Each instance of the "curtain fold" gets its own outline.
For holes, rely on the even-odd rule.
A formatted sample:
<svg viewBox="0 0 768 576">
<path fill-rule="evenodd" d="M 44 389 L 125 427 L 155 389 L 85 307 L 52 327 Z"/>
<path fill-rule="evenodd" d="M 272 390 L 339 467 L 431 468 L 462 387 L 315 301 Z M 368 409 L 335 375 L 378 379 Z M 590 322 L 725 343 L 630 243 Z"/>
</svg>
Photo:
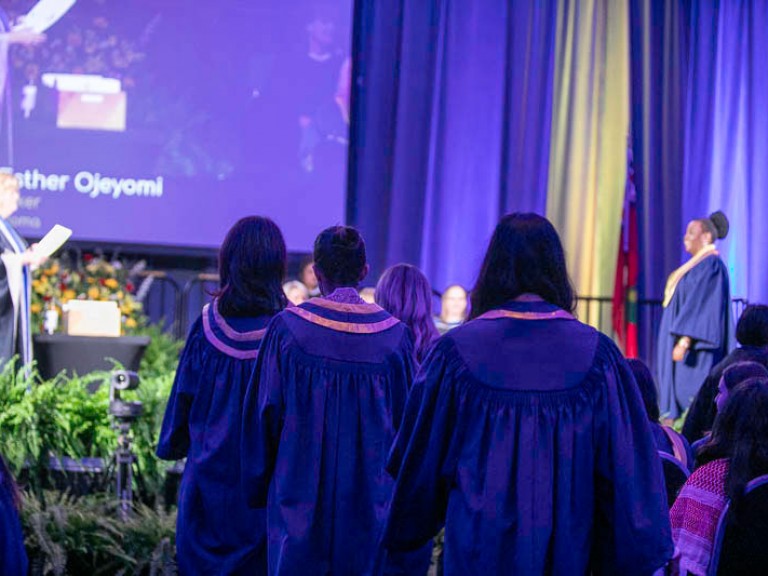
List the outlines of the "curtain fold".
<svg viewBox="0 0 768 576">
<path fill-rule="evenodd" d="M 565 244 L 570 272 L 579 294 L 594 296 L 610 296 L 613 292 L 615 269 L 626 176 L 626 151 L 629 121 L 629 6 L 627 0 L 564 0 L 559 6 L 555 68 L 551 155 L 547 201 L 547 215 L 558 229 Z M 610 315 L 604 315 L 604 322 L 610 322 Z"/>
<path fill-rule="evenodd" d="M 557 1 L 553 0 L 532 3 L 525 0 L 392 2 L 357 0 L 355 12 L 355 75 L 350 156 L 348 220 L 363 230 L 374 274 L 401 260 L 421 266 L 437 290 L 453 283 L 472 284 L 484 249 L 500 214 L 513 210 L 544 212 L 546 201 Z"/>
<path fill-rule="evenodd" d="M 639 284 L 640 300 L 661 300 L 667 276 L 679 266 L 683 232 L 682 221 L 682 202 L 685 131 L 688 80 L 690 0 L 630 0 L 631 38 L 632 142 L 635 161 L 635 180 L 638 197 L 641 262 Z M 642 306 L 640 320 L 640 356 L 653 359 L 661 308 Z"/>
<path fill-rule="evenodd" d="M 689 76 L 683 197 L 682 224 L 721 208 L 731 220 L 731 233 L 719 250 L 730 271 L 732 296 L 757 301 L 768 300 L 768 149 L 768 67 L 764 64 L 768 50 L 768 3 L 764 0 L 746 0 L 739 2 L 698 2 L 693 4 L 691 26 L 691 71 Z"/>
</svg>

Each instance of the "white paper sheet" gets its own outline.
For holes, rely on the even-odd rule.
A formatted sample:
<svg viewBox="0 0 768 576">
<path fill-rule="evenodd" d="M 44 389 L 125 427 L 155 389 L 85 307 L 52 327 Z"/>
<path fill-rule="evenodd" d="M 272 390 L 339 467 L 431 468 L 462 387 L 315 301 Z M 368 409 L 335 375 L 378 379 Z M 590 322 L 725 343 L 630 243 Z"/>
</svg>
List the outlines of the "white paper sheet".
<svg viewBox="0 0 768 576">
<path fill-rule="evenodd" d="M 35 254 L 42 256 L 49 257 L 59 249 L 69 238 L 72 234 L 72 230 L 63 226 L 56 224 L 37 244 L 34 249 Z"/>
<path fill-rule="evenodd" d="M 20 23 L 14 27 L 14 30 L 21 30 L 34 32 L 40 34 L 46 31 L 62 17 L 75 4 L 76 0 L 41 0 L 34 6 L 33 6 L 29 13 L 21 19 Z"/>
</svg>

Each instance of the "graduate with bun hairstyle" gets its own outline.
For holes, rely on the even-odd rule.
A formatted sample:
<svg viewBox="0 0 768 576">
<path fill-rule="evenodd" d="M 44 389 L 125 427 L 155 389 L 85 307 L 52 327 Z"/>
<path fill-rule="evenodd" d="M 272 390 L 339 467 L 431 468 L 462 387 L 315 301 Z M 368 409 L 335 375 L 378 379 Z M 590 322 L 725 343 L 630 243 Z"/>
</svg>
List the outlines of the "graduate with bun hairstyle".
<svg viewBox="0 0 768 576">
<path fill-rule="evenodd" d="M 726 237 L 730 228 L 726 215 L 718 211 L 705 218 L 692 220 L 688 225 L 684 239 L 685 250 L 692 257 L 670 275 L 665 288 L 663 312 L 657 345 L 657 363 L 659 374 L 661 417 L 677 418 L 687 409 L 712 368 L 730 352 L 735 342 L 731 313 L 729 279 L 726 266 L 719 257 L 715 242 Z"/>
</svg>

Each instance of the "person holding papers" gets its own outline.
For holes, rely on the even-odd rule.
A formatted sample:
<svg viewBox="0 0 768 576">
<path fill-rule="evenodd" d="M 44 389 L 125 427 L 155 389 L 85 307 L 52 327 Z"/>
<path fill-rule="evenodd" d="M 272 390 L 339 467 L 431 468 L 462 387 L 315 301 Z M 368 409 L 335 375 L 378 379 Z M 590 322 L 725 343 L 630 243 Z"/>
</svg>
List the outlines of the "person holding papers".
<svg viewBox="0 0 768 576">
<path fill-rule="evenodd" d="M 19 182 L 13 174 L 0 173 L 0 248 L 2 252 L 0 256 L 0 367 L 4 366 L 17 353 L 22 364 L 27 364 L 32 360 L 30 321 L 30 306 L 31 268 L 41 264 L 48 258 L 45 254 L 31 249 L 7 219 L 18 209 L 19 195 Z"/>
</svg>

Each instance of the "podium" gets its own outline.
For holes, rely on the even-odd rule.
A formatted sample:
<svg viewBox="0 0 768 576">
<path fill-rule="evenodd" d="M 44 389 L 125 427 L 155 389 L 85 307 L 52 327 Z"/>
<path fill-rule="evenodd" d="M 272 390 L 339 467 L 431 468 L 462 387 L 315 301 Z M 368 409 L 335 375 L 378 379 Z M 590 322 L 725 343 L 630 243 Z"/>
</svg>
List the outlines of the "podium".
<svg viewBox="0 0 768 576">
<path fill-rule="evenodd" d="M 127 370 L 138 371 L 142 357 L 151 339 L 147 336 L 98 337 L 80 336 L 71 336 L 63 334 L 41 334 L 33 337 L 34 355 L 40 375 L 43 379 L 50 379 L 63 371 L 70 375 L 84 375 L 94 371 L 102 371 L 114 369 L 112 359 L 120 363 Z"/>
</svg>

